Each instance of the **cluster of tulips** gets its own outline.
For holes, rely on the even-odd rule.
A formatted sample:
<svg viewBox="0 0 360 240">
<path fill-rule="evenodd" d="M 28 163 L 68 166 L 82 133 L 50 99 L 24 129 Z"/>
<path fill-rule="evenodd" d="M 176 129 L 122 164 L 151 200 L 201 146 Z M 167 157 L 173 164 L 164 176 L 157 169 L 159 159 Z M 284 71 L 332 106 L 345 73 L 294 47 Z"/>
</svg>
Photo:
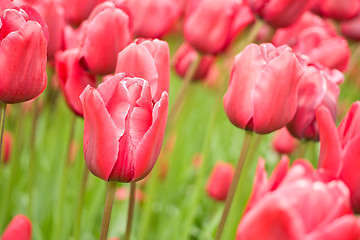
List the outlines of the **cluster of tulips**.
<svg viewBox="0 0 360 240">
<path fill-rule="evenodd" d="M 38 155 L 36 151 L 37 131 L 45 107 L 55 108 L 64 99 L 73 116 L 66 160 L 58 159 L 50 164 L 65 162 L 60 181 L 59 200 L 65 194 L 73 161 L 75 122 L 83 118 L 83 160 L 86 164 L 83 174 L 75 177 L 81 184 L 78 199 L 73 201 L 77 211 L 72 233 L 62 234 L 63 203 L 59 202 L 50 230 L 38 229 L 36 234 L 44 239 L 90 239 L 81 233 L 81 222 L 89 172 L 106 182 L 102 219 L 93 237 L 107 240 L 114 198 L 129 198 L 126 229 L 113 239 L 136 239 L 137 234 L 132 229 L 136 201 L 151 202 L 145 195 L 154 188 L 148 186 L 153 178 L 166 183 L 177 134 L 181 135 L 179 119 L 183 117 L 192 85 L 197 84 L 209 89 L 216 99 L 214 106 L 201 106 L 212 112 L 207 123 L 192 123 L 207 127 L 202 150 L 196 155 L 190 168 L 194 170 L 197 189 L 190 193 L 194 200 L 186 213 L 187 217 L 179 236 L 166 235 L 174 239 L 199 239 L 190 230 L 196 219 L 196 209 L 201 204 L 202 190 L 210 198 L 221 203 L 221 214 L 215 220 L 215 230 L 207 237 L 217 239 L 287 239 L 291 240 L 360 239 L 360 220 L 356 215 L 360 210 L 360 101 L 353 102 L 349 111 L 338 102 L 342 82 L 355 79 L 359 73 L 360 39 L 360 0 L 355 0 L 126 0 L 0 0 L 0 157 L 0 216 L 0 240 L 24 240 L 35 239 L 32 224 L 39 220 L 33 210 L 35 178 L 42 179 L 42 172 L 35 172 Z M 244 130 L 242 147 L 236 167 L 229 161 L 217 161 L 208 175 L 205 162 L 209 160 L 209 149 L 216 148 L 212 142 L 213 131 L 219 111 L 224 111 L 229 121 L 236 127 Z M 28 211 L 14 213 L 9 207 L 17 188 L 16 172 L 21 164 L 29 166 L 23 177 L 29 183 L 26 203 Z M 267 150 L 282 154 L 275 165 L 270 178 L 266 169 L 267 161 L 257 154 L 255 139 L 268 134 L 273 138 L 273 150 L 269 145 Z M 28 155 L 24 164 L 14 150 L 21 152 L 25 140 L 23 119 L 27 108 L 31 108 L 33 112 Z M 246 203 L 241 211 L 234 213 L 236 194 L 243 185 L 252 186 L 251 196 L 240 196 Z M 250 156 L 259 157 L 255 175 L 245 166 L 253 161 Z M 313 160 L 304 158 L 311 144 L 315 144 Z M 252 183 L 240 181 L 244 174 L 251 174 Z M 10 133 L 14 127 L 11 120 L 19 121 L 17 134 Z M 117 188 L 118 182 L 129 183 L 130 188 Z M 183 79 L 180 87 L 173 89 L 171 83 Z M 12 105 L 20 103 L 19 111 L 14 113 Z M 338 126 L 336 121 L 339 116 L 344 118 Z M 41 235 L 41 231 L 51 232 L 50 236 Z M 192 139 L 187 139 L 186 144 L 192 145 Z"/>
</svg>

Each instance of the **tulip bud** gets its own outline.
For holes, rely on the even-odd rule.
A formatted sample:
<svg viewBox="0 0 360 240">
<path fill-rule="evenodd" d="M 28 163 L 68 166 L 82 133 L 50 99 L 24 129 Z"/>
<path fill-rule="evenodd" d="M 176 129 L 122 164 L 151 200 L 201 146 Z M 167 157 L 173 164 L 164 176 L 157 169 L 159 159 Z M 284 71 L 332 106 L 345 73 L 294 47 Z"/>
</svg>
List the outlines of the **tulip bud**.
<svg viewBox="0 0 360 240">
<path fill-rule="evenodd" d="M 75 25 L 79 24 L 83 21 L 88 18 L 92 11 L 96 6 L 97 5 L 105 1 L 106 0 L 61 0 L 61 2 L 63 6 L 66 10 L 65 12 L 66 20 L 72 24 L 76 24 Z"/>
<path fill-rule="evenodd" d="M 209 196 L 219 201 L 225 201 L 232 181 L 235 173 L 235 169 L 234 168 L 230 163 L 218 162 L 214 167 L 212 172 L 207 182 L 206 190 Z"/>
<path fill-rule="evenodd" d="M 298 84 L 303 73 L 302 68 L 295 55 L 289 47 L 283 46 L 276 48 L 271 43 L 258 45 L 254 44 L 248 45 L 243 51 L 236 56 L 230 79 L 229 87 L 223 99 L 225 111 L 230 121 L 236 126 L 240 128 L 253 131 L 262 134 L 266 134 L 281 128 L 290 122 L 295 113 L 297 104 L 297 92 Z"/>
<path fill-rule="evenodd" d="M 360 15 L 359 13 L 356 17 L 348 21 L 344 21 L 340 23 L 340 25 L 341 33 L 346 37 L 356 41 L 360 41 Z"/>
<path fill-rule="evenodd" d="M 2 152 L 2 157 L 1 159 L 4 164 L 8 163 L 10 159 L 12 148 L 13 142 L 13 138 L 11 133 L 6 131 L 5 131 L 3 135 Z"/>
<path fill-rule="evenodd" d="M 142 179 L 151 171 L 159 155 L 164 135 L 167 117 L 168 105 L 168 94 L 164 91 L 159 101 L 153 102 L 148 81 L 140 78 L 132 77 L 127 77 L 125 73 L 121 73 L 100 84 L 97 89 L 87 86 L 80 97 L 83 106 L 84 118 L 84 154 L 86 163 L 90 171 L 95 175 L 107 181 L 134 182 Z"/>
<path fill-rule="evenodd" d="M 1 240 L 31 240 L 32 230 L 31 222 L 30 221 L 26 216 L 22 215 L 16 215 L 9 224 L 5 230 L 1 238 Z"/>
<path fill-rule="evenodd" d="M 344 0 L 340 1 L 336 0 L 317 0 L 319 1 L 315 1 L 314 6 L 319 12 L 322 15 L 327 18 L 332 18 L 338 20 L 348 20 L 354 17 L 359 13 L 360 9 L 360 1 L 356 0 Z"/>
<path fill-rule="evenodd" d="M 287 127 L 284 127 L 282 128 L 276 132 L 276 134 L 273 139 L 272 145 L 274 150 L 280 154 L 291 154 L 296 148 L 298 144 L 297 140 L 292 136 L 286 128 Z"/>
</svg>

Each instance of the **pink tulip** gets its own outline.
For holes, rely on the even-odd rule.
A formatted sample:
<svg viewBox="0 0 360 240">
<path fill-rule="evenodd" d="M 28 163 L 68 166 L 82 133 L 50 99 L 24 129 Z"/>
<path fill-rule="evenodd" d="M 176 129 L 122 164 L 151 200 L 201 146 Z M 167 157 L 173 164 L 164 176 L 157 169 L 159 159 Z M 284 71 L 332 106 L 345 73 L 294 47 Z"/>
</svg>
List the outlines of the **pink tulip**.
<svg viewBox="0 0 360 240">
<path fill-rule="evenodd" d="M 90 16 L 86 27 L 84 27 L 84 37 L 80 52 L 81 52 L 83 66 L 95 74 L 101 74 L 103 75 L 115 72 L 117 56 L 119 52 L 131 42 L 132 38 L 132 31 L 130 28 L 130 23 L 129 16 L 123 11 L 115 6 L 115 4 L 111 2 L 106 2 L 97 6 L 93 11 Z"/>
<path fill-rule="evenodd" d="M 151 170 L 155 163 L 160 151 L 164 135 L 167 117 L 168 105 L 168 94 L 164 91 L 159 101 L 153 103 L 150 87 L 148 82 L 140 78 L 132 77 L 127 77 L 125 73 L 120 73 L 99 85 L 97 89 L 87 86 L 80 97 L 83 106 L 85 126 L 84 127 L 84 154 L 86 163 L 91 172 L 95 175 L 107 181 L 133 182 L 143 179 Z"/>
<path fill-rule="evenodd" d="M 276 132 L 276 134 L 273 139 L 272 145 L 274 150 L 279 153 L 282 154 L 291 154 L 296 148 L 298 144 L 298 142 L 289 132 L 284 126 L 283 128 L 282 128 Z"/>
<path fill-rule="evenodd" d="M 201 52 L 215 54 L 224 51 L 227 47 L 237 35 L 251 23 L 254 21 L 254 17 L 248 6 L 241 0 L 191 0 L 189 4 L 188 11 L 185 21 L 184 30 L 184 34 L 187 41 L 196 49 Z"/>
<path fill-rule="evenodd" d="M 291 25 L 300 18 L 302 14 L 308 10 L 311 6 L 312 0 L 248 0 L 250 6 L 253 11 L 257 14 L 266 22 L 271 25 L 275 27 L 287 27 Z"/>
<path fill-rule="evenodd" d="M 32 230 L 31 222 L 30 221 L 26 216 L 22 215 L 16 215 L 9 224 L 5 230 L 1 238 L 1 240 L 31 240 Z"/>
<path fill-rule="evenodd" d="M 87 85 L 94 87 L 96 86 L 96 77 L 87 72 L 80 66 L 79 61 L 79 51 L 78 47 L 73 49 L 67 50 L 62 52 L 58 52 L 55 57 L 55 63 L 56 71 L 60 84 L 61 89 L 69 106 L 74 112 L 76 114 L 83 117 L 83 111 L 79 96 L 83 91 Z"/>
<path fill-rule="evenodd" d="M 356 41 L 360 41 L 360 12 L 356 17 L 348 21 L 344 21 L 340 23 L 340 25 L 341 33 L 346 37 Z"/>
<path fill-rule="evenodd" d="M 356 212 L 360 212 L 360 176 L 357 170 L 360 166 L 360 150 L 359 146 L 360 142 L 360 123 L 359 125 L 360 117 L 360 102 L 356 101 L 352 106 L 350 110 L 344 118 L 338 128 L 336 129 L 335 123 L 332 121 L 330 111 L 324 107 L 320 107 L 317 111 L 317 116 L 319 128 L 321 146 L 320 151 L 319 167 L 328 173 L 328 174 L 336 179 L 341 179 L 349 187 L 351 196 L 351 201 L 353 208 Z"/>
<path fill-rule="evenodd" d="M 83 22 L 78 28 L 73 28 L 72 26 L 68 25 L 67 24 L 64 28 L 64 49 L 67 49 L 78 48 L 81 46 L 82 40 L 84 37 L 85 30 L 87 27 L 87 22 Z"/>
<path fill-rule="evenodd" d="M 118 55 L 116 66 L 116 73 L 124 72 L 129 73 L 137 77 L 144 78 L 149 82 L 152 96 L 155 101 L 158 101 L 164 91 L 168 92 L 169 88 L 170 68 L 169 70 L 170 60 L 169 46 L 168 46 L 167 42 L 156 39 L 150 40 L 139 39 L 136 40 L 121 51 Z"/>
<path fill-rule="evenodd" d="M 207 183 L 206 190 L 209 196 L 214 199 L 220 201 L 225 201 L 233 179 L 235 173 L 235 169 L 234 168 L 230 163 L 218 162 L 214 167 L 210 176 L 208 179 Z"/>
<path fill-rule="evenodd" d="M 21 9 L 8 9 L 2 12 L 0 16 L 0 20 L 2 23 L 0 30 L 0 101 L 6 103 L 17 103 L 26 101 L 35 98 L 42 93 L 46 86 L 47 77 L 46 72 L 46 55 L 47 41 L 44 34 L 42 26 L 34 19 L 40 18 L 39 14 L 36 15 L 35 10 L 23 7 L 29 11 L 28 13 Z"/>
<path fill-rule="evenodd" d="M 336 0 L 318 0 L 314 2 L 314 8 L 318 9 L 318 10 L 322 16 L 326 17 L 331 18 L 338 20 L 348 20 L 354 17 L 359 13 L 360 9 L 360 1 L 358 0 L 344 0 L 340 1 Z"/>
<path fill-rule="evenodd" d="M 304 75 L 300 81 L 298 93 L 298 104 L 296 112 L 293 118 L 287 126 L 287 127 L 291 134 L 299 139 L 304 139 L 318 141 L 318 128 L 315 115 L 316 108 L 322 105 L 327 107 L 332 114 L 332 119 L 335 120 L 337 111 L 337 101 L 340 90 L 338 85 L 344 81 L 344 77 L 342 73 L 335 69 L 332 70 L 326 69 L 318 65 L 310 64 L 304 65 Z"/>
<path fill-rule="evenodd" d="M 134 33 L 137 37 L 153 38 L 157 38 L 161 37 L 167 33 L 171 28 L 175 21 L 180 17 L 181 11 L 181 6 L 179 0 L 126 0 L 127 6 L 129 7 L 133 21 Z"/>
<path fill-rule="evenodd" d="M 65 14 L 67 22 L 68 21 L 72 24 L 79 24 L 83 21 L 89 17 L 93 9 L 99 4 L 107 0 L 61 0 L 62 6 L 63 4 L 64 9 L 66 9 Z"/>
<path fill-rule="evenodd" d="M 248 45 L 241 53 L 236 56 L 232 72 L 228 89 L 223 100 L 226 114 L 232 123 L 236 126 L 240 128 L 253 131 L 262 134 L 269 133 L 281 128 L 290 122 L 296 111 L 297 99 L 297 92 L 298 84 L 303 73 L 302 68 L 295 55 L 289 47 L 285 46 L 276 48 L 272 44 L 268 43 L 259 45 L 253 44 Z"/>
<path fill-rule="evenodd" d="M 185 43 L 183 43 L 177 51 L 174 56 L 174 66 L 177 74 L 184 78 L 186 74 L 187 73 L 191 63 L 195 60 L 197 54 L 196 50 L 192 48 L 189 44 Z M 198 67 L 194 75 L 193 80 L 198 80 L 205 79 L 212 65 L 215 60 L 215 57 L 210 55 L 204 55 L 206 56 L 201 56 L 201 59 Z"/>
<path fill-rule="evenodd" d="M 2 154 L 1 159 L 4 164 L 7 164 L 9 162 L 12 150 L 13 140 L 12 134 L 10 132 L 6 131 L 5 131 L 3 135 L 2 152 Z"/>
</svg>

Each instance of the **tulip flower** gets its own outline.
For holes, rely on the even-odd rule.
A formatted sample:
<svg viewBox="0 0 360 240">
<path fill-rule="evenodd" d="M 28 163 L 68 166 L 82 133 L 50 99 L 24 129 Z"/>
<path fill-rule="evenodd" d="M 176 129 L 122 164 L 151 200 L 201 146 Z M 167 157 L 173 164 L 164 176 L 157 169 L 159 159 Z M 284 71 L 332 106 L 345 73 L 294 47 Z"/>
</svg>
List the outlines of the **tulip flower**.
<svg viewBox="0 0 360 240">
<path fill-rule="evenodd" d="M 360 2 L 357 0 L 345 0 L 341 1 L 335 0 L 318 0 L 314 2 L 314 6 L 313 7 L 317 9 L 321 15 L 328 18 L 332 18 L 338 20 L 348 20 L 355 17 L 359 12 L 360 10 Z"/>
<path fill-rule="evenodd" d="M 266 0 L 268 1 L 262 0 L 248 0 L 250 6 L 253 11 L 258 15 L 266 22 L 271 25 L 275 27 L 287 27 L 291 25 L 299 19 L 303 13 L 307 11 L 311 6 L 312 0 Z"/>
<path fill-rule="evenodd" d="M 81 47 L 80 53 L 82 65 L 87 69 L 89 69 L 92 73 L 105 75 L 115 71 L 117 56 L 119 52 L 131 42 L 132 38 L 132 31 L 130 28 L 130 23 L 129 16 L 119 8 L 117 8 L 113 2 L 105 2 L 96 7 L 91 14 L 88 20 L 87 25 L 84 29 L 83 44 Z"/>
<path fill-rule="evenodd" d="M 65 13 L 66 19 L 69 22 L 73 24 L 79 24 L 83 21 L 89 17 L 93 9 L 99 4 L 105 1 L 106 0 L 61 0 L 62 6 L 63 4 L 64 9 L 66 9 Z"/>
<path fill-rule="evenodd" d="M 87 72 L 80 66 L 78 57 L 79 55 L 79 48 L 74 48 L 63 52 L 59 52 L 56 54 L 55 61 L 56 72 L 59 80 L 61 89 L 64 94 L 65 99 L 69 106 L 74 112 L 76 114 L 83 117 L 83 111 L 79 96 L 83 91 L 88 84 L 94 88 L 96 84 L 96 80 L 95 76 Z"/>
<path fill-rule="evenodd" d="M 221 201 L 225 201 L 232 181 L 235 173 L 235 169 L 234 168 L 230 163 L 218 162 L 214 167 L 210 176 L 207 182 L 206 190 L 209 196 L 216 200 Z"/>
<path fill-rule="evenodd" d="M 187 42 L 191 44 L 196 49 L 201 52 L 215 54 L 224 51 L 227 47 L 237 35 L 251 23 L 254 21 L 254 17 L 248 5 L 241 0 L 194 0 L 190 1 L 184 25 L 184 34 Z"/>
<path fill-rule="evenodd" d="M 274 150 L 279 153 L 282 154 L 291 154 L 296 148 L 298 144 L 298 142 L 289 132 L 284 126 L 283 128 L 282 128 L 276 132 L 276 134 L 273 139 L 272 145 Z"/>
<path fill-rule="evenodd" d="M 5 164 L 9 162 L 11 153 L 12 152 L 13 138 L 11 133 L 6 131 L 5 131 L 3 135 L 3 142 L 2 149 L 3 147 L 1 159 L 4 164 L 5 162 Z"/>
<path fill-rule="evenodd" d="M 4 103 L 17 103 L 26 101 L 35 98 L 42 93 L 46 86 L 47 79 L 46 70 L 46 59 L 47 40 L 44 34 L 43 29 L 39 22 L 35 21 L 40 15 L 34 13 L 33 9 L 27 13 L 22 9 L 7 9 L 1 13 L 0 18 L 2 24 L 0 28 L 1 31 L 0 36 L 0 101 Z"/>
<path fill-rule="evenodd" d="M 317 117 L 318 121 L 321 147 L 320 152 L 319 167 L 328 173 L 333 178 L 342 180 L 349 187 L 350 191 L 351 202 L 354 210 L 358 213 L 360 212 L 360 176 L 357 171 L 360 166 L 360 154 L 359 150 L 360 138 L 360 131 L 359 133 L 360 125 L 359 123 L 360 119 L 360 102 L 356 101 L 353 105 L 337 129 L 331 118 L 331 113 L 324 107 L 320 107 L 317 111 Z"/>
<path fill-rule="evenodd" d="M 139 39 L 130 44 L 119 53 L 118 56 L 116 66 L 116 73 L 123 72 L 129 73 L 137 77 L 144 78 L 149 82 L 152 96 L 158 102 L 164 90 L 168 92 L 169 88 L 170 68 L 169 70 L 170 58 L 169 47 L 167 42 L 156 39 L 150 40 Z"/>
<path fill-rule="evenodd" d="M 31 222 L 30 221 L 26 216 L 22 215 L 16 215 L 9 224 L 5 230 L 1 238 L 1 240 L 31 240 L 32 230 Z"/>
<path fill-rule="evenodd" d="M 296 111 L 298 84 L 303 73 L 302 68 L 295 55 L 289 47 L 285 46 L 276 48 L 271 43 L 258 45 L 254 44 L 248 45 L 243 51 L 236 56 L 232 72 L 228 89 L 223 100 L 226 114 L 232 123 L 236 126 L 240 128 L 253 131 L 262 134 L 266 134 L 281 128 L 290 122 Z"/>
<path fill-rule="evenodd" d="M 127 77 L 125 73 L 120 73 L 99 85 L 97 89 L 87 86 L 80 97 L 83 106 L 84 118 L 84 154 L 86 163 L 89 169 L 94 175 L 107 181 L 135 182 L 145 177 L 151 170 L 155 163 L 160 151 L 163 139 L 167 117 L 168 105 L 168 94 L 164 91 L 159 101 L 153 103 L 149 83 L 144 79 L 133 77 Z"/>
<path fill-rule="evenodd" d="M 177 51 L 174 56 L 174 66 L 177 73 L 179 75 L 183 78 L 184 78 L 189 69 L 190 65 L 195 59 L 197 55 L 197 54 L 196 50 L 192 48 L 189 44 L 185 43 L 183 43 Z M 201 56 L 201 59 L 196 71 L 192 80 L 200 80 L 206 78 L 207 75 L 215 59 L 216 58 L 210 55 L 204 55 L 206 56 Z"/>
<path fill-rule="evenodd" d="M 179 0 L 127 0 L 126 2 L 131 14 L 133 22 L 134 33 L 137 37 L 154 38 L 158 38 L 163 36 L 169 31 L 176 20 L 180 17 L 181 11 L 181 6 Z"/>
<path fill-rule="evenodd" d="M 360 12 L 357 16 L 350 20 L 341 22 L 340 25 L 341 33 L 346 37 L 356 41 L 360 41 Z"/>
</svg>

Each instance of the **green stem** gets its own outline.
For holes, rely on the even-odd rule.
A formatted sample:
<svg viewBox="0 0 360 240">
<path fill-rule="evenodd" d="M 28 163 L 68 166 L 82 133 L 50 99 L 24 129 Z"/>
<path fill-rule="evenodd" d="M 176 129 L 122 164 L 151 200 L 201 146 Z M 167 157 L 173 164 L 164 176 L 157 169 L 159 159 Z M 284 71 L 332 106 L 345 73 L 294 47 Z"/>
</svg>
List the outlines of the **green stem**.
<svg viewBox="0 0 360 240">
<path fill-rule="evenodd" d="M 100 240 L 107 240 L 107 238 L 109 226 L 111 214 L 115 193 L 117 182 L 115 181 L 109 181 L 107 184 L 107 188 L 105 204 L 104 209 L 102 222 L 100 236 Z"/>
<path fill-rule="evenodd" d="M 2 153 L 2 147 L 3 137 L 5 122 L 6 103 L 0 103 L 0 106 L 2 111 L 0 123 L 1 127 L 0 138 L 0 167 L 1 169 L 2 158 L 3 160 Z"/>
<path fill-rule="evenodd" d="M 131 182 L 130 198 L 129 201 L 128 216 L 126 230 L 125 236 L 125 240 L 130 240 L 132 224 L 134 210 L 135 202 L 135 196 L 136 184 L 135 182 Z"/>
<path fill-rule="evenodd" d="M 220 240 L 222 235 L 223 230 L 228 216 L 235 193 L 238 184 L 242 171 L 246 158 L 246 157 L 252 137 L 252 132 L 246 131 L 245 134 L 244 140 L 241 152 L 236 168 L 234 177 L 231 184 L 226 200 L 224 209 L 220 222 L 218 230 L 216 234 L 215 240 Z"/>
</svg>

